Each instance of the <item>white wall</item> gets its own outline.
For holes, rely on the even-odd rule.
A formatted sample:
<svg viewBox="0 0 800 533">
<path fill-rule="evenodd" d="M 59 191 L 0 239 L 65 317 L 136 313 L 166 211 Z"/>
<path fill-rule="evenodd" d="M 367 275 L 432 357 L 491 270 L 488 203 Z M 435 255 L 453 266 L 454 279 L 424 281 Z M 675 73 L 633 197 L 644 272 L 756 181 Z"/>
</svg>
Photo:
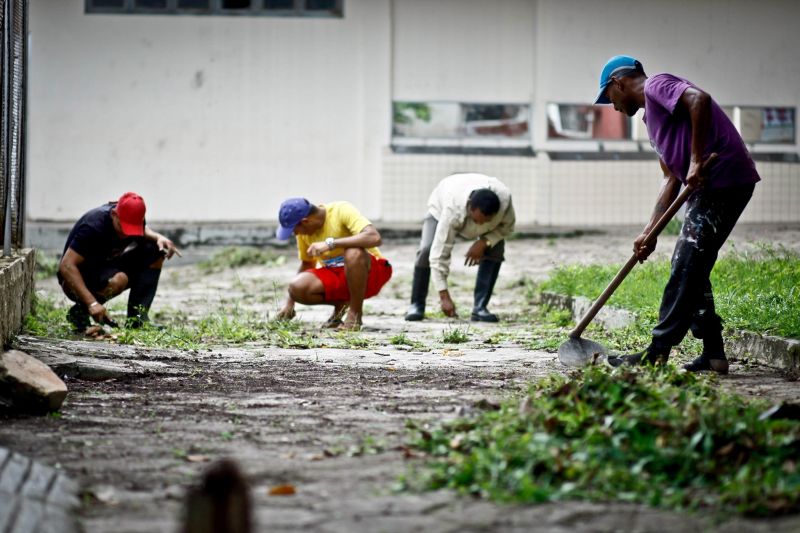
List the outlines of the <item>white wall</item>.
<svg viewBox="0 0 800 533">
<path fill-rule="evenodd" d="M 370 216 L 379 216 L 380 148 L 388 144 L 390 112 L 389 0 L 347 0 L 344 19 L 310 19 L 262 17 L 120 16 L 84 15 L 83 0 L 33 0 L 31 7 L 29 218 L 71 220 L 91 207 L 131 189 L 145 196 L 151 220 L 211 220 L 276 219 L 279 204 L 285 196 L 304 195 L 321 201 L 346 195 Z"/>
<path fill-rule="evenodd" d="M 151 221 L 275 220 L 278 205 L 286 195 L 305 195 L 316 201 L 349 198 L 374 220 L 397 222 L 420 220 L 429 189 L 449 171 L 484 171 L 508 182 L 514 190 L 520 223 L 579 225 L 644 222 L 659 184 L 658 169 L 652 162 L 553 162 L 547 158 L 545 105 L 549 102 L 589 102 L 595 95 L 600 68 L 608 57 L 621 52 L 639 56 L 649 74 L 666 70 L 693 80 L 723 104 L 800 107 L 800 2 L 785 0 L 634 1 L 630 0 L 345 0 L 344 19 L 84 15 L 83 0 L 31 0 L 28 218 L 71 221 L 89 208 L 131 189 L 146 197 Z M 479 102 L 529 102 L 533 105 L 535 158 L 393 154 L 389 149 L 392 99 Z M 799 220 L 800 164 L 758 164 L 764 180 L 744 218 L 750 221 Z"/>
<path fill-rule="evenodd" d="M 722 105 L 800 106 L 800 44 L 800 3 L 795 0 L 752 1 L 748 0 L 647 0 L 606 0 L 591 2 L 580 0 L 539 0 L 536 25 L 536 62 L 535 137 L 540 148 L 545 146 L 546 122 L 544 107 L 547 102 L 583 103 L 592 101 L 598 89 L 599 73 L 608 57 L 619 54 L 630 54 L 641 60 L 647 73 L 669 72 L 687 78 L 708 92 Z"/>
<path fill-rule="evenodd" d="M 461 102 L 498 102 L 521 103 L 528 102 L 532 96 L 534 73 L 534 15 L 536 2 L 528 0 L 487 1 L 483 0 L 394 0 L 393 5 L 393 51 L 394 55 L 393 96 L 394 100 L 441 100 Z"/>
</svg>

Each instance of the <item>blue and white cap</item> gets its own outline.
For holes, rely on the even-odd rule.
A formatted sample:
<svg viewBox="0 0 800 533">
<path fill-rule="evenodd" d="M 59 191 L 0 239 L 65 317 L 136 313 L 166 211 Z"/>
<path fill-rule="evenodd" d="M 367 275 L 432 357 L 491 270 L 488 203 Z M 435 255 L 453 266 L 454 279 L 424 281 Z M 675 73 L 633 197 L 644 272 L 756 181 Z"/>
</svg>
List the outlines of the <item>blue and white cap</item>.
<svg viewBox="0 0 800 533">
<path fill-rule="evenodd" d="M 610 82 L 612 77 L 620 77 L 628 74 L 634 71 L 643 71 L 642 64 L 636 59 L 630 56 L 624 55 L 617 55 L 608 60 L 602 70 L 599 82 L 599 91 L 593 104 L 609 104 L 611 103 L 606 94 L 606 89 Z"/>
</svg>

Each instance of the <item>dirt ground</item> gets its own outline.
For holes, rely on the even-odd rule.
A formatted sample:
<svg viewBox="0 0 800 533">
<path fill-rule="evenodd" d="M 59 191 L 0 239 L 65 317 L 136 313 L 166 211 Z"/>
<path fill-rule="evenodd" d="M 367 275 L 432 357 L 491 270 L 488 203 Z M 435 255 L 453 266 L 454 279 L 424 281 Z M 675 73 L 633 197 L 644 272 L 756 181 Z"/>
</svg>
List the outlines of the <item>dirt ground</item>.
<svg viewBox="0 0 800 533">
<path fill-rule="evenodd" d="M 490 308 L 502 316 L 500 324 L 475 324 L 468 321 L 474 272 L 454 261 L 452 293 L 462 316 L 459 320 L 440 318 L 432 294 L 428 299 L 430 319 L 414 323 L 404 322 L 415 244 L 388 242 L 381 249 L 394 265 L 394 277 L 379 296 L 367 301 L 364 332 L 350 336 L 317 330 L 330 309 L 298 306 L 299 316 L 316 347 L 299 349 L 263 342 L 189 350 L 150 348 L 88 340 L 57 340 L 20 336 L 16 347 L 45 360 L 68 358 L 117 364 L 130 371 L 102 382 L 68 378 L 69 395 L 59 418 L 0 415 L 0 444 L 68 472 L 85 490 L 80 520 L 87 531 L 143 532 L 176 531 L 180 522 L 184 492 L 211 460 L 225 456 L 237 459 L 251 482 L 258 531 L 681 531 L 704 530 L 747 531 L 799 531 L 800 515 L 763 520 L 661 511 L 638 505 L 573 502 L 526 506 L 499 505 L 443 491 L 419 494 L 393 492 L 398 478 L 414 463 L 404 445 L 406 420 L 437 421 L 467 414 L 483 401 L 496 401 L 527 387 L 528 382 L 561 369 L 554 353 L 526 348 L 533 335 L 521 279 L 541 280 L 554 266 L 575 262 L 622 262 L 629 256 L 635 229 L 622 227 L 601 235 L 509 241 L 506 258 Z M 178 314 L 191 319 L 240 308 L 271 316 L 281 307 L 285 284 L 298 266 L 292 255 L 280 266 L 250 266 L 205 275 L 193 264 L 212 250 L 186 250 L 185 258 L 167 265 L 154 308 L 168 317 Z M 741 392 L 777 400 L 800 401 L 800 386 L 770 368 L 735 365 L 721 383 Z M 731 242 L 739 250 L 767 241 L 800 251 L 800 227 L 741 227 L 736 229 Z M 470 339 L 462 344 L 445 343 L 443 333 L 464 330 Z M 293 484 L 295 496 L 269 496 L 271 486 Z M 53 279 L 38 283 L 39 293 L 60 297 Z M 657 254 L 669 255 L 675 237 L 663 237 Z M 408 345 L 392 344 L 392 338 L 404 333 Z M 458 244 L 453 257 L 463 257 L 467 244 Z"/>
</svg>

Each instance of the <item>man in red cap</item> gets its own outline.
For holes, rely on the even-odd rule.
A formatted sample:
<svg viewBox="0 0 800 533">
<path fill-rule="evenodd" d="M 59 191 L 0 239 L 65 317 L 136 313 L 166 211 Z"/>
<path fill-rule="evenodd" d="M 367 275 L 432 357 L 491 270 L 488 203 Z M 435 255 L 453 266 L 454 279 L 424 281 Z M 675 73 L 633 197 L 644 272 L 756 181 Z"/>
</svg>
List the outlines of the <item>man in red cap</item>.
<svg viewBox="0 0 800 533">
<path fill-rule="evenodd" d="M 145 221 L 145 203 L 140 195 L 128 191 L 116 202 L 112 202 L 91 210 L 82 216 L 74 226 L 69 234 L 59 266 L 58 280 L 67 297 L 76 303 L 69 309 L 67 318 L 77 331 L 84 331 L 91 323 L 90 317 L 99 323 L 113 323 L 104 305 L 106 301 L 130 288 L 127 313 L 129 327 L 141 327 L 143 323 L 148 321 L 148 312 L 155 295 L 161 270 L 164 260 L 180 254 L 171 240 L 147 227 Z"/>
</svg>

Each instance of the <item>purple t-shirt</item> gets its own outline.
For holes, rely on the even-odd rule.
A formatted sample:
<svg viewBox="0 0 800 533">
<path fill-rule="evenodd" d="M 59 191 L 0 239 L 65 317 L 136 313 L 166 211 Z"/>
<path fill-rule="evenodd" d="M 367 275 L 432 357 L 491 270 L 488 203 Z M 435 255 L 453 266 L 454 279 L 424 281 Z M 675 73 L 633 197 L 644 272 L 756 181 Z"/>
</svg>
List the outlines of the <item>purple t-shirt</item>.
<svg viewBox="0 0 800 533">
<path fill-rule="evenodd" d="M 643 118 L 653 147 L 669 169 L 679 180 L 685 184 L 691 157 L 692 124 L 688 110 L 678 104 L 682 95 L 687 88 L 696 86 L 684 79 L 669 74 L 661 73 L 648 78 L 645 84 L 645 114 Z M 711 168 L 705 184 L 712 188 L 718 188 L 754 184 L 760 180 L 753 161 L 741 137 L 733 124 L 714 100 L 711 99 L 711 122 L 707 134 L 707 145 L 704 151 L 704 158 L 716 151 L 718 158 Z"/>
</svg>

